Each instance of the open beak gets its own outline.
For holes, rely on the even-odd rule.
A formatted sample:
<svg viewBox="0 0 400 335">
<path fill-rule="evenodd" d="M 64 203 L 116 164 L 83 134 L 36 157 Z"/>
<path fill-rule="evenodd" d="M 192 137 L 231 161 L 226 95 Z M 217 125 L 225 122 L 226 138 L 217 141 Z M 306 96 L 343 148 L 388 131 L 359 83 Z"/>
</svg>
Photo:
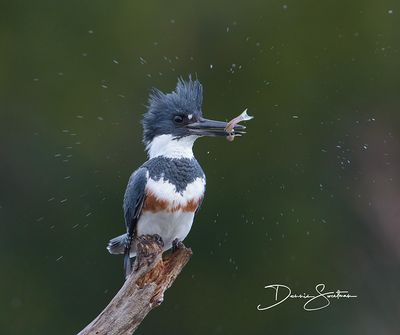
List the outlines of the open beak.
<svg viewBox="0 0 400 335">
<path fill-rule="evenodd" d="M 200 118 L 197 122 L 191 123 L 186 126 L 189 130 L 191 134 L 201 136 L 222 136 L 227 137 L 225 136 L 231 135 L 240 136 L 246 132 L 243 131 L 246 127 L 242 125 L 235 125 L 232 133 L 226 132 L 225 129 L 228 124 L 227 122 L 211 120 L 202 118 Z"/>
</svg>

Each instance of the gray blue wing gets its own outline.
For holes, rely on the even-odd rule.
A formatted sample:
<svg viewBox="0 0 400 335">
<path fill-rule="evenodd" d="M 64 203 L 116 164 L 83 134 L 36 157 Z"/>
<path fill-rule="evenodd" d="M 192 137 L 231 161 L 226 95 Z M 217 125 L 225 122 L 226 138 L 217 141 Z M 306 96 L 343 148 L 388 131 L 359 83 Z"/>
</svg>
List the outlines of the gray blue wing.
<svg viewBox="0 0 400 335">
<path fill-rule="evenodd" d="M 148 170 L 142 167 L 135 171 L 130 177 L 124 197 L 123 207 L 124 209 L 125 223 L 127 231 L 127 235 L 124 252 L 124 264 L 125 274 L 126 278 L 130 274 L 131 270 L 130 250 L 133 238 L 136 231 L 136 226 L 142 210 L 145 197 L 145 189 L 148 178 Z"/>
<path fill-rule="evenodd" d="M 147 169 L 142 167 L 137 170 L 132 174 L 130 178 L 125 192 L 123 206 L 124 210 L 125 224 L 127 229 L 127 233 L 131 235 L 135 233 L 137 222 L 140 216 L 144 201 L 145 195 L 145 189 L 147 182 L 148 178 Z"/>
</svg>

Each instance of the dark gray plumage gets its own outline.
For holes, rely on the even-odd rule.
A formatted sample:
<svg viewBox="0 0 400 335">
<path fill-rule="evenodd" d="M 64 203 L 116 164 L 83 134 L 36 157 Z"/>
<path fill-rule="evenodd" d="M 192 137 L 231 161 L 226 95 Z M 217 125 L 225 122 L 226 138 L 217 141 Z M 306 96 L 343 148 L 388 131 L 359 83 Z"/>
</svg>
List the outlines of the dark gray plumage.
<svg viewBox="0 0 400 335">
<path fill-rule="evenodd" d="M 141 166 L 149 170 L 149 176 L 154 180 L 158 180 L 162 178 L 175 186 L 176 191 L 182 193 L 186 188 L 187 184 L 193 182 L 197 178 L 205 178 L 205 175 L 198 161 L 194 158 L 184 158 L 176 159 L 159 156 L 149 160 Z"/>
<path fill-rule="evenodd" d="M 143 128 L 143 141 L 147 146 L 155 136 L 168 133 L 176 136 L 177 138 L 189 135 L 189 131 L 184 126 L 178 127 L 174 121 L 174 116 L 179 115 L 186 116 L 193 113 L 196 119 L 202 117 L 201 109 L 203 98 L 203 89 L 201 83 L 197 80 L 192 80 L 190 76 L 188 81 L 184 81 L 181 77 L 178 81 L 175 91 L 166 94 L 155 88 L 150 95 L 149 100 L 148 112 L 144 114 L 142 122 Z"/>
<path fill-rule="evenodd" d="M 147 169 L 142 167 L 141 167 L 132 174 L 129 180 L 127 188 L 124 197 L 123 207 L 124 209 L 125 223 L 127 230 L 127 236 L 125 240 L 125 249 L 124 266 L 127 276 L 131 269 L 131 263 L 129 255 L 134 233 L 135 235 L 136 225 L 141 213 L 144 201 L 145 195 L 145 188 L 147 181 Z"/>
</svg>

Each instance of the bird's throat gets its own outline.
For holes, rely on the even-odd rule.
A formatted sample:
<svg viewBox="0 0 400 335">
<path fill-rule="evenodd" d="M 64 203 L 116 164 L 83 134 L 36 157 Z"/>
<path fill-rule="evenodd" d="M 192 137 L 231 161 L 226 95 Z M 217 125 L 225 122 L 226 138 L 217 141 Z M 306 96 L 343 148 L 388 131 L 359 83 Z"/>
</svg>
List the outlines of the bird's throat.
<svg viewBox="0 0 400 335">
<path fill-rule="evenodd" d="M 155 137 L 146 147 L 150 159 L 155 157 L 162 156 L 170 158 L 193 158 L 193 145 L 198 136 L 190 135 L 192 136 L 186 136 L 178 139 L 171 135 L 161 135 Z"/>
</svg>

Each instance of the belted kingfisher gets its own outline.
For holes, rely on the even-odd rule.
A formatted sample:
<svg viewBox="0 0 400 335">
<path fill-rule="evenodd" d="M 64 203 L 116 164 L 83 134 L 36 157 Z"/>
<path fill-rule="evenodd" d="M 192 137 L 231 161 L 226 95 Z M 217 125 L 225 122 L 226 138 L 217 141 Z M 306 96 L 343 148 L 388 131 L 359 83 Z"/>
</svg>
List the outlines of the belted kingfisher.
<svg viewBox="0 0 400 335">
<path fill-rule="evenodd" d="M 179 78 L 175 91 L 167 94 L 155 89 L 150 93 L 148 111 L 144 114 L 142 122 L 144 135 L 143 139 L 149 158 L 145 163 L 131 174 L 124 197 L 123 205 L 126 229 L 126 233 L 109 241 L 107 248 L 111 254 L 124 254 L 124 265 L 126 277 L 131 271 L 131 260 L 136 254 L 134 239 L 138 236 L 149 234 L 157 234 L 162 238 L 164 245 L 164 251 L 176 246 L 184 240 L 190 231 L 194 217 L 200 206 L 204 196 L 206 181 L 205 174 L 193 154 L 192 148 L 196 139 L 205 136 L 218 136 L 225 137 L 229 135 L 225 130 L 226 122 L 210 120 L 203 118 L 202 113 L 203 88 L 200 82 L 190 78 L 186 81 Z M 236 125 L 233 130 L 233 135 L 241 135 L 245 127 L 241 125 Z"/>
</svg>

